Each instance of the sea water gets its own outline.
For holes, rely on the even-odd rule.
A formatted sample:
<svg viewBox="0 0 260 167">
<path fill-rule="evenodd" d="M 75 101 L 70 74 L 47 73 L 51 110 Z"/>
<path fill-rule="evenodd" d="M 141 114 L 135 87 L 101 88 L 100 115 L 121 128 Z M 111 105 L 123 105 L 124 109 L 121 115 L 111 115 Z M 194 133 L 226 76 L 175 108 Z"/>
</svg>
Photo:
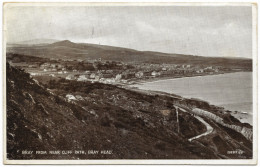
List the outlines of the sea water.
<svg viewBox="0 0 260 167">
<path fill-rule="evenodd" d="M 197 98 L 208 102 L 211 104 L 223 107 L 228 110 L 233 111 L 237 111 L 241 113 L 248 113 L 250 118 L 246 120 L 242 118 L 242 122 L 247 122 L 252 124 L 252 103 L 253 99 L 252 92 L 252 72 L 238 72 L 234 73 L 230 73 L 214 75 L 201 76 L 180 78 L 161 80 L 133 85 L 134 87 L 138 87 L 140 89 L 147 90 L 160 91 L 169 93 L 173 93 L 187 98 Z"/>
</svg>

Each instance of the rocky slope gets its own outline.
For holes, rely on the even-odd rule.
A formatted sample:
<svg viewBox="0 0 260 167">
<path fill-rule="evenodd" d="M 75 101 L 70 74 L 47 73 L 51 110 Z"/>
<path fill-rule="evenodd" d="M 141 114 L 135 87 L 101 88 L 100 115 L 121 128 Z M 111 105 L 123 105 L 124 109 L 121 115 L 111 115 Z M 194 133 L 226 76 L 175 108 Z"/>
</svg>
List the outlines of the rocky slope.
<svg viewBox="0 0 260 167">
<path fill-rule="evenodd" d="M 61 80 L 43 86 L 22 70 L 14 68 L 7 64 L 7 79 L 6 83 L 7 87 L 7 147 L 8 159 L 199 159 L 240 158 L 252 158 L 252 142 L 239 133 L 230 128 L 221 125 L 210 118 L 205 117 L 204 120 L 214 128 L 213 132 L 210 134 L 189 142 L 189 138 L 196 136 L 206 131 L 206 126 L 194 117 L 192 112 L 192 108 L 201 108 L 216 114 L 223 119 L 226 124 L 234 124 L 251 128 L 250 125 L 242 124 L 228 113 L 220 110 L 218 107 L 208 105 L 207 103 L 194 100 L 181 99 L 173 96 L 161 95 L 146 95 L 148 94 L 128 90 L 114 86 L 104 84 Z M 33 151 L 82 150 L 86 151 L 93 150 L 110 150 L 113 154 L 45 154 L 41 155 L 37 154 L 22 154 L 24 150 Z M 242 150 L 243 155 L 231 154 L 227 151 Z M 189 112 L 183 112 L 175 106 L 184 108 Z"/>
</svg>

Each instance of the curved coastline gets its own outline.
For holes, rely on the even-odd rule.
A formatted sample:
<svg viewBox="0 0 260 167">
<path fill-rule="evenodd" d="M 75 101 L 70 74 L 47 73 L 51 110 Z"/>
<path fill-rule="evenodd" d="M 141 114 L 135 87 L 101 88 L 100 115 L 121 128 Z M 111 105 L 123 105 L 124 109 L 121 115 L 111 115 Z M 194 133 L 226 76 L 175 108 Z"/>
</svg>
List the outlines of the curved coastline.
<svg viewBox="0 0 260 167">
<path fill-rule="evenodd" d="M 197 97 L 188 97 L 184 96 L 172 91 L 168 92 L 165 89 L 161 90 L 155 89 L 157 90 L 145 89 L 139 88 L 145 84 L 152 84 L 160 82 L 175 81 L 180 80 L 184 80 L 188 78 L 196 78 L 216 76 L 221 76 L 229 74 L 234 74 L 232 73 L 222 73 L 224 74 L 211 75 L 195 76 L 189 77 L 171 78 L 164 79 L 160 79 L 153 81 L 143 82 L 129 85 L 126 87 L 133 89 L 137 89 L 150 92 L 163 94 L 174 95 L 178 96 L 182 98 L 189 99 L 197 99 L 199 100 L 208 102 L 209 104 L 217 106 L 222 107 L 226 110 L 231 111 L 231 114 L 243 123 L 250 123 L 248 124 L 252 125 L 252 112 L 246 110 L 238 111 L 231 108 L 233 107 L 226 107 L 225 105 L 221 105 L 216 103 L 214 103 L 214 101 L 208 99 Z M 249 73 L 247 72 L 234 72 L 237 73 Z M 251 104 L 252 106 L 252 102 L 250 102 Z M 244 102 L 247 103 L 249 102 Z"/>
<path fill-rule="evenodd" d="M 172 80 L 178 80 L 190 78 L 197 78 L 204 77 L 213 76 L 217 76 L 229 74 L 238 73 L 249 73 L 245 71 L 237 71 L 239 72 L 234 72 L 220 73 L 214 74 L 202 75 L 190 76 L 176 77 L 174 78 L 172 77 L 152 78 L 145 80 L 136 81 L 132 84 L 128 84 L 131 85 L 139 85 L 145 83 L 154 83 L 163 81 Z"/>
</svg>

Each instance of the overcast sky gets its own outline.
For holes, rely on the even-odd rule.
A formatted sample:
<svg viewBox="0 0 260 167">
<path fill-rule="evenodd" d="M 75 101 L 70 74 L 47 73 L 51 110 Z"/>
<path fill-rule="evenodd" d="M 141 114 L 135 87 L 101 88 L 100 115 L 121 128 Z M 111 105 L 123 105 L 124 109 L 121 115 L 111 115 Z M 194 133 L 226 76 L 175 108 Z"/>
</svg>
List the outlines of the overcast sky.
<svg viewBox="0 0 260 167">
<path fill-rule="evenodd" d="M 252 58 L 252 14 L 251 7 L 223 7 L 225 6 L 213 7 L 164 6 L 142 6 L 136 7 L 132 6 L 124 7 L 120 6 L 108 7 L 75 7 L 21 7 L 9 6 L 6 10 L 6 33 L 8 42 L 12 43 L 35 39 L 54 39 L 63 40 L 67 39 L 76 42 L 93 43 L 105 45 L 117 46 L 142 50 L 156 51 L 170 53 L 176 53 L 206 56 L 214 56 L 245 57 Z"/>
</svg>

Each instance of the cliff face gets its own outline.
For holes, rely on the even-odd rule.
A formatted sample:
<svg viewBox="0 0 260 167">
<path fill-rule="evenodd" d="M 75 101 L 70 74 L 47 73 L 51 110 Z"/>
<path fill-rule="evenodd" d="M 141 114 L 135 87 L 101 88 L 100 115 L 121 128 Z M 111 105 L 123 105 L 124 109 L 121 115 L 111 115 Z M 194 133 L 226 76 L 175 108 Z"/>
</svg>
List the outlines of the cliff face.
<svg viewBox="0 0 260 167">
<path fill-rule="evenodd" d="M 65 103 L 59 104 L 63 99 L 53 95 L 43 87 L 36 82 L 26 73 L 21 70 L 12 67 L 7 64 L 7 107 L 6 111 L 7 115 L 7 150 L 9 159 L 17 159 L 44 158 L 49 158 L 52 156 L 46 155 L 28 155 L 22 154 L 22 151 L 29 150 L 35 151 L 38 150 L 57 150 L 62 149 L 75 148 L 77 145 L 72 145 L 73 139 L 77 142 L 79 132 L 84 130 L 82 123 L 76 116 L 77 112 L 81 111 L 80 108 L 75 109 Z M 68 138 L 69 135 L 72 138 Z M 63 155 L 65 157 L 69 156 Z"/>
<path fill-rule="evenodd" d="M 127 90 L 110 85 L 106 85 L 97 83 L 94 84 L 74 81 L 63 80 L 52 83 L 51 87 L 48 85 L 43 86 L 36 81 L 28 74 L 21 70 L 14 68 L 7 64 L 7 106 L 6 110 L 7 116 L 7 155 L 8 159 L 208 159 L 229 158 L 249 158 L 252 156 L 251 141 L 243 139 L 244 144 L 239 143 L 241 134 L 219 126 L 209 121 L 211 125 L 219 133 L 213 133 L 190 143 L 187 139 L 198 135 L 206 131 L 206 127 L 190 113 L 178 112 L 173 104 L 177 104 L 176 99 L 166 96 L 148 95 Z M 46 154 L 42 155 L 36 154 L 21 154 L 25 150 L 29 151 L 82 150 L 86 151 L 91 150 L 112 150 L 113 154 Z M 244 157 L 240 157 L 236 155 L 228 155 L 226 151 L 238 149 L 236 148 L 245 148 Z M 73 95 L 75 98 L 69 100 L 67 95 Z M 228 147 L 221 148 L 220 145 L 227 145 Z M 221 143 L 214 141 L 218 138 Z"/>
</svg>

